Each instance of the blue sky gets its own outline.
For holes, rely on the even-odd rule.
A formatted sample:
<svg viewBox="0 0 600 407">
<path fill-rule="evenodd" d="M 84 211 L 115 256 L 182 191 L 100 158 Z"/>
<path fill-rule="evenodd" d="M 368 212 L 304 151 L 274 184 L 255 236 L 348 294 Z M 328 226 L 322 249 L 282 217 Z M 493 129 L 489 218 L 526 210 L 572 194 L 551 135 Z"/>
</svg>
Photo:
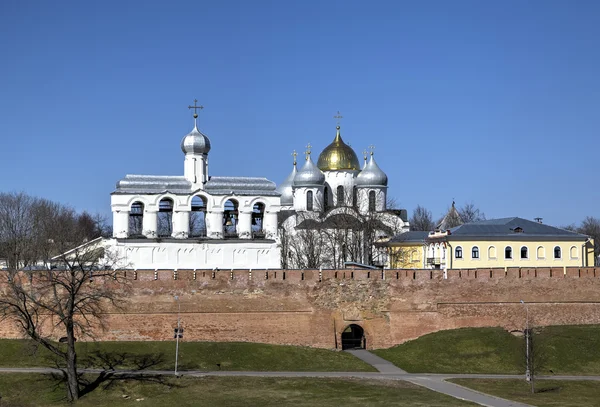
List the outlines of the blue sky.
<svg viewBox="0 0 600 407">
<path fill-rule="evenodd" d="M 376 159 L 389 178 L 389 194 L 410 211 L 419 203 L 440 217 L 454 197 L 459 205 L 472 201 L 490 217 L 543 217 L 546 223 L 560 225 L 581 221 L 586 215 L 599 216 L 600 189 L 595 185 L 600 133 L 600 2 L 594 1 L 295 1 L 146 1 L 58 2 L 0 1 L 0 191 L 21 191 L 69 204 L 78 209 L 110 214 L 110 191 L 124 174 L 183 175 L 183 155 L 178 144 L 194 123 L 187 107 L 196 97 L 205 107 L 200 116 L 200 129 L 211 138 L 210 175 L 264 176 L 280 184 L 291 169 L 291 150 L 302 152 L 309 141 L 315 157 L 335 136 L 335 112 L 342 111 L 342 135 L 360 155 L 365 146 L 376 145 Z"/>
</svg>

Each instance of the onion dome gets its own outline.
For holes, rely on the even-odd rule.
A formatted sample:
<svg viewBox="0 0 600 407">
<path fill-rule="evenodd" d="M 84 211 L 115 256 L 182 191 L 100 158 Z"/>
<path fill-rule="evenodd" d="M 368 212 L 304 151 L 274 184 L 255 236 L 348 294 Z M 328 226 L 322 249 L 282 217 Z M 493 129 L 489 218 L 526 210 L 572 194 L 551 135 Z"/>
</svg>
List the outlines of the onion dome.
<svg viewBox="0 0 600 407">
<path fill-rule="evenodd" d="M 300 171 L 299 170 L 294 177 L 293 186 L 297 187 L 308 186 L 322 186 L 325 182 L 325 177 L 323 173 L 313 162 L 310 155 L 310 152 L 307 152 L 306 156 L 306 160 L 305 164 Z"/>
<path fill-rule="evenodd" d="M 208 154 L 211 148 L 211 146 L 209 138 L 198 130 L 197 126 L 195 125 L 194 129 L 182 139 L 181 143 L 181 147 L 182 151 L 186 154 Z"/>
<path fill-rule="evenodd" d="M 337 132 L 334 141 L 323 150 L 320 155 L 318 161 L 318 168 L 323 171 L 348 170 L 359 170 L 359 162 L 356 154 L 352 148 L 343 142 L 340 133 L 340 126 L 336 126 Z"/>
<path fill-rule="evenodd" d="M 294 159 L 293 169 L 286 179 L 278 186 L 276 190 L 281 194 L 280 202 L 282 206 L 289 206 L 293 205 L 293 182 L 297 173 L 296 162 Z"/>
<path fill-rule="evenodd" d="M 387 186 L 388 180 L 387 176 L 380 168 L 377 164 L 374 159 L 373 153 L 371 153 L 371 157 L 369 161 L 365 166 L 361 172 L 357 175 L 356 180 L 356 186 Z"/>
</svg>

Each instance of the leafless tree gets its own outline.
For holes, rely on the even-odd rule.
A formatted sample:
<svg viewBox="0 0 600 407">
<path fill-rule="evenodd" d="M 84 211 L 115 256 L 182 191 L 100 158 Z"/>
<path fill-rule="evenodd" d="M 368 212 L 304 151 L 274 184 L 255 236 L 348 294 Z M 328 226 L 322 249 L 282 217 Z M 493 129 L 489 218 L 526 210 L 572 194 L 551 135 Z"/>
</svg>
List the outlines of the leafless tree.
<svg viewBox="0 0 600 407">
<path fill-rule="evenodd" d="M 102 327 L 102 314 L 107 305 L 119 306 L 127 286 L 117 287 L 125 281 L 114 269 L 119 261 L 113 254 L 105 250 L 100 240 L 89 241 L 98 231 L 91 228 L 94 223 L 87 217 L 82 217 L 69 208 L 49 201 L 29 197 L 23 194 L 0 194 L 0 201 L 12 203 L 8 225 L 5 216 L 0 227 L 0 235 L 8 239 L 8 246 L 13 249 L 8 271 L 0 273 L 0 322 L 13 323 L 18 331 L 48 349 L 59 360 L 67 388 L 67 396 L 70 402 L 80 397 L 80 389 L 75 342 L 77 337 L 93 337 L 94 326 Z M 32 267 L 42 260 L 43 267 Z M 58 343 L 53 340 L 61 337 Z"/>
<path fill-rule="evenodd" d="M 433 220 L 431 211 L 428 210 L 424 207 L 418 205 L 415 209 L 410 219 L 410 226 L 411 230 L 416 231 L 432 231 L 435 227 Z"/>
<path fill-rule="evenodd" d="M 485 220 L 486 218 L 485 214 L 471 202 L 464 205 L 458 209 L 458 212 L 462 221 L 465 223 L 469 223 L 474 222 Z"/>
<path fill-rule="evenodd" d="M 371 211 L 360 211 L 359 204 L 352 194 L 347 194 L 343 200 L 335 200 L 344 204 L 329 208 L 325 211 L 295 213 L 295 231 L 287 231 L 281 226 L 284 231 L 280 233 L 282 256 L 282 265 L 296 268 L 343 267 L 346 261 L 352 261 L 368 264 L 373 264 L 378 262 L 379 251 L 374 251 L 377 240 L 385 236 L 389 238 L 402 231 L 404 224 L 398 210 L 388 210 L 383 212 Z M 283 219 L 278 222 L 283 225 Z"/>
<path fill-rule="evenodd" d="M 600 219 L 594 217 L 588 216 L 582 222 L 580 226 L 577 230 L 580 233 L 590 236 L 594 241 L 594 252 L 595 264 L 598 265 L 598 257 L 600 254 Z"/>
</svg>

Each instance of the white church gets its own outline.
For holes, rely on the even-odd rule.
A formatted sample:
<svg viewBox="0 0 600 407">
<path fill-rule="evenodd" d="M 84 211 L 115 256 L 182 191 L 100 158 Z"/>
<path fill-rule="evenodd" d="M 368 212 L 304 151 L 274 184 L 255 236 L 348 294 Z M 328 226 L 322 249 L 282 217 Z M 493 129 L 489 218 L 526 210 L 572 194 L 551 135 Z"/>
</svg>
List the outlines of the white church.
<svg viewBox="0 0 600 407">
<path fill-rule="evenodd" d="M 241 177 L 222 177 L 210 175 L 208 157 L 211 147 L 210 139 L 197 129 L 197 113 L 194 113 L 195 123 L 193 130 L 182 138 L 181 147 L 184 157 L 183 176 L 145 175 L 127 175 L 117 183 L 115 191 L 111 195 L 111 207 L 113 215 L 113 238 L 104 241 L 104 247 L 113 249 L 124 267 L 136 269 L 210 269 L 303 267 L 302 262 L 289 261 L 290 251 L 285 244 L 311 227 L 311 221 L 319 223 L 321 232 L 333 226 L 329 220 L 347 216 L 363 219 L 375 218 L 368 214 L 377 214 L 378 224 L 375 239 L 409 230 L 405 212 L 403 217 L 398 210 L 390 212 L 386 210 L 387 176 L 377 165 L 372 154 L 361 169 L 355 152 L 341 138 L 339 124 L 334 141 L 322 152 L 316 165 L 312 162 L 310 148 L 306 152 L 304 165 L 298 171 L 295 156 L 292 172 L 280 186 L 265 178 Z M 357 260 L 351 249 L 343 244 L 338 249 L 338 261 Z M 358 237 L 355 227 L 342 226 L 346 230 Z M 339 265 L 324 261 L 320 266 L 333 267 Z M 332 253 L 322 252 L 322 259 L 328 259 Z M 301 243 L 294 246 L 296 251 L 304 251 Z M 339 228 L 334 221 L 333 229 Z"/>
</svg>

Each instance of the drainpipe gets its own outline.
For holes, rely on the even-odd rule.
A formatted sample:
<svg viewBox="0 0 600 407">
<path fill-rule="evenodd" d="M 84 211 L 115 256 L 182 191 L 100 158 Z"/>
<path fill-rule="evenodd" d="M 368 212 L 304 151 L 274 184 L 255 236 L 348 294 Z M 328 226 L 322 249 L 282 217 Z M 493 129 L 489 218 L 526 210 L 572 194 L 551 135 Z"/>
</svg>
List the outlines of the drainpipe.
<svg viewBox="0 0 600 407">
<path fill-rule="evenodd" d="M 452 269 L 452 266 L 453 252 L 451 244 L 448 242 L 446 242 L 448 247 L 447 256 L 446 270 L 444 274 L 444 278 L 447 279 L 447 270 L 448 268 Z M 450 267 L 448 267 L 448 260 L 449 262 Z"/>
</svg>

